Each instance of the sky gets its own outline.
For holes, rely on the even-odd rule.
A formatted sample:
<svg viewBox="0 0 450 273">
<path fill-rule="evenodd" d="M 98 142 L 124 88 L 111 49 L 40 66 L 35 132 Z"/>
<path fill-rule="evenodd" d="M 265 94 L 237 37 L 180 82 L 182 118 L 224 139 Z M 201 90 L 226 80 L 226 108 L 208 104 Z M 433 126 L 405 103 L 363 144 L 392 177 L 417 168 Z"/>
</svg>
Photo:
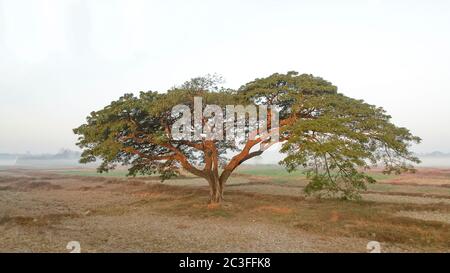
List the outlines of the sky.
<svg viewBox="0 0 450 273">
<path fill-rule="evenodd" d="M 0 0 L 0 153 L 52 153 L 64 148 L 75 149 L 76 137 L 71 130 L 82 124 L 91 111 L 100 109 L 125 93 L 153 90 L 162 92 L 193 77 L 214 73 L 223 75 L 227 87 L 236 88 L 256 78 L 293 70 L 322 77 L 338 86 L 339 92 L 385 108 L 397 125 L 406 127 L 423 139 L 422 144 L 413 147 L 415 152 L 450 151 L 450 1 L 399 1 L 395 0 L 345 1 L 309 1 L 229 0 L 225 1 L 67 0 Z"/>
</svg>

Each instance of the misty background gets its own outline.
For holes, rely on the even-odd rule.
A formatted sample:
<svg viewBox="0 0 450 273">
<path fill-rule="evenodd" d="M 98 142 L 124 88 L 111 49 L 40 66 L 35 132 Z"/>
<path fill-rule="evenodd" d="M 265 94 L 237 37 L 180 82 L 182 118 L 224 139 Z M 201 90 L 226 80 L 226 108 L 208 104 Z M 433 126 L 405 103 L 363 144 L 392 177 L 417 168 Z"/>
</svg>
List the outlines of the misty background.
<svg viewBox="0 0 450 273">
<path fill-rule="evenodd" d="M 450 1 L 401 1 L 397 0 L 343 1 L 271 1 L 267 0 L 231 1 L 59 0 L 0 0 L 0 161 L 16 162 L 18 157 L 32 159 L 33 155 L 59 156 L 69 149 L 69 157 L 78 151 L 72 129 L 82 124 L 89 112 L 102 108 L 125 93 L 153 90 L 162 92 L 193 77 L 216 72 L 226 78 L 225 86 L 235 88 L 258 77 L 264 77 L 276 72 L 284 73 L 291 70 L 320 76 L 338 86 L 340 93 L 383 107 L 393 118 L 394 123 L 408 128 L 424 140 L 412 149 L 425 158 L 433 156 L 442 162 L 431 165 L 450 165 L 450 50 Z M 269 163 L 276 162 L 282 157 L 273 149 L 256 163 Z"/>
</svg>

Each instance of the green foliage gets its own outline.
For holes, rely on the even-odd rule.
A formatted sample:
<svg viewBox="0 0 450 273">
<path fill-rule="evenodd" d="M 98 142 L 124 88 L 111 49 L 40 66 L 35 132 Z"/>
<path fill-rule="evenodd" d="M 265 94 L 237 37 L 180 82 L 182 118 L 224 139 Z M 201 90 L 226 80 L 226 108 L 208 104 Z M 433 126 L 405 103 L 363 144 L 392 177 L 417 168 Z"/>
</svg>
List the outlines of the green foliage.
<svg viewBox="0 0 450 273">
<path fill-rule="evenodd" d="M 287 155 L 280 163 L 290 172 L 300 167 L 305 168 L 307 176 L 311 181 L 305 189 L 307 193 L 351 199 L 358 199 L 360 191 L 365 190 L 368 183 L 375 183 L 374 179 L 364 172 L 373 165 L 382 164 L 387 174 L 414 170 L 411 164 L 419 161 L 409 150 L 410 143 L 419 143 L 421 139 L 411 134 L 406 128 L 395 126 L 383 109 L 345 96 L 337 92 L 337 87 L 321 78 L 306 74 L 299 75 L 296 71 L 285 74 L 276 74 L 247 83 L 237 90 L 226 89 L 219 86 L 222 78 L 213 76 L 195 78 L 164 93 L 142 92 L 137 96 L 126 94 L 101 110 L 90 113 L 86 123 L 73 130 L 80 136 L 78 144 L 83 150 L 81 162 L 86 163 L 101 159 L 100 172 L 111 170 L 118 164 L 129 166 L 129 175 L 159 174 L 163 180 L 177 175 L 182 167 L 199 176 L 207 177 L 207 170 L 200 170 L 193 167 L 205 164 L 207 155 L 211 156 L 211 150 L 206 149 L 205 143 L 201 140 L 188 142 L 171 139 L 170 129 L 175 119 L 171 115 L 172 106 L 184 104 L 193 109 L 193 98 L 200 95 L 203 99 L 203 105 L 214 104 L 221 106 L 253 103 L 257 105 L 266 104 L 270 105 L 277 104 L 280 110 L 280 140 L 283 144 L 281 151 Z M 216 157 L 224 165 L 227 160 L 226 154 L 239 148 L 235 143 L 223 141 L 215 141 Z"/>
<path fill-rule="evenodd" d="M 87 118 L 87 123 L 74 129 L 74 133 L 80 136 L 77 145 L 83 149 L 81 163 L 88 163 L 100 159 L 101 164 L 98 168 L 98 172 L 107 172 L 120 164 L 130 167 L 128 176 L 159 174 L 162 180 L 168 179 L 179 174 L 180 164 L 174 157 L 181 155 L 187 157 L 191 164 L 202 164 L 204 159 L 199 157 L 192 145 L 201 143 L 201 141 L 189 143 L 184 143 L 171 139 L 170 129 L 175 119 L 171 116 L 172 109 L 175 105 L 182 104 L 188 105 L 193 109 L 193 97 L 198 96 L 203 97 L 204 103 L 223 105 L 236 103 L 233 91 L 220 88 L 217 85 L 220 79 L 216 76 L 205 78 L 195 78 L 179 87 L 174 87 L 163 95 L 156 92 L 140 92 L 138 98 L 132 94 L 126 94 L 101 110 L 92 112 Z M 219 148 L 218 155 L 223 155 L 227 149 L 232 149 L 233 145 L 229 143 L 223 143 Z"/>
<path fill-rule="evenodd" d="M 268 100 L 279 102 L 283 107 L 280 116 L 293 120 L 281 129 L 284 141 L 281 152 L 288 154 L 280 163 L 290 171 L 295 170 L 300 166 L 307 169 L 306 174 L 311 181 L 305 189 L 306 193 L 311 194 L 316 193 L 320 196 L 336 196 L 346 199 L 358 199 L 360 190 L 366 190 L 366 184 L 376 181 L 364 172 L 372 165 L 380 164 L 384 165 L 386 174 L 394 173 L 398 174 L 405 171 L 414 171 L 413 166 L 408 162 L 420 162 L 409 150 L 410 143 L 420 143 L 420 138 L 414 136 L 405 128 L 397 127 L 390 122 L 390 118 L 383 109 L 339 94 L 334 86 L 320 78 L 315 78 L 309 75 L 298 75 L 294 72 L 283 75 L 275 74 L 265 79 L 256 80 L 244 87 L 245 92 L 251 96 L 253 101 L 257 101 L 262 95 Z"/>
</svg>

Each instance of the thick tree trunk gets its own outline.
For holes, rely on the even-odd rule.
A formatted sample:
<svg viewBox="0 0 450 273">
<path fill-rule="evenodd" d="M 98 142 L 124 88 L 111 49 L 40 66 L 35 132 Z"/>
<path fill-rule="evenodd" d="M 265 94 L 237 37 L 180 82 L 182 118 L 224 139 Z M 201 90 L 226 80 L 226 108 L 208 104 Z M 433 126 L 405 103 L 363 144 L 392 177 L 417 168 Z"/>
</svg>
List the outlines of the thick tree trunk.
<svg viewBox="0 0 450 273">
<path fill-rule="evenodd" d="M 220 204 L 223 200 L 224 183 L 221 182 L 219 178 L 213 176 L 208 179 L 208 180 L 210 187 L 210 198 L 209 203 L 212 204 Z"/>
</svg>

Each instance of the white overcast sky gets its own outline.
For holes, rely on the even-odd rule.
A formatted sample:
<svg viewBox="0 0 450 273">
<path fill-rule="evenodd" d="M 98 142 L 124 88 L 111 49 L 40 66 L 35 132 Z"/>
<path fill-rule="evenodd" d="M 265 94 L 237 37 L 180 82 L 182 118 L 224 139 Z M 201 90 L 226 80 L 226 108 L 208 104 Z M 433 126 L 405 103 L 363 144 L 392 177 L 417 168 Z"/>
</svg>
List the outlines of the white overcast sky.
<svg viewBox="0 0 450 273">
<path fill-rule="evenodd" d="M 227 86 L 235 88 L 255 78 L 292 70 L 321 76 L 337 85 L 342 93 L 384 107 L 398 125 L 405 126 L 424 139 L 423 143 L 413 149 L 419 152 L 441 151 L 450 153 L 450 1 L 398 1 L 394 0 L 350 1 L 244 1 L 224 0 L 220 1 L 70 0 L 0 0 L 0 152 L 55 152 L 62 148 L 75 148 L 76 139 L 71 129 L 83 123 L 90 111 L 99 109 L 126 92 L 145 90 L 163 91 L 192 77 L 216 72 L 224 76 Z"/>
</svg>

